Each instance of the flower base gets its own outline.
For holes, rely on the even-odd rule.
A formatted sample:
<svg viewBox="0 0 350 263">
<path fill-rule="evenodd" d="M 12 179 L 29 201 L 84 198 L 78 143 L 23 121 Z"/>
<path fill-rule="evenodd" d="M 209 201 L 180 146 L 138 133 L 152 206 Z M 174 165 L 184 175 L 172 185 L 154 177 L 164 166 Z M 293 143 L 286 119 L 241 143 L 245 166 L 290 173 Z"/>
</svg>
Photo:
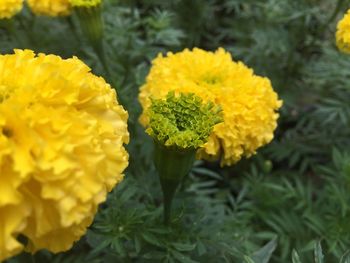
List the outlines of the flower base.
<svg viewBox="0 0 350 263">
<path fill-rule="evenodd" d="M 196 150 L 194 149 L 184 151 L 175 148 L 167 147 L 161 145 L 156 142 L 155 143 L 154 160 L 156 168 L 157 169 L 163 193 L 164 209 L 164 222 L 167 226 L 170 222 L 172 201 L 179 185 L 183 177 L 189 173 L 193 165 L 195 158 Z"/>
</svg>

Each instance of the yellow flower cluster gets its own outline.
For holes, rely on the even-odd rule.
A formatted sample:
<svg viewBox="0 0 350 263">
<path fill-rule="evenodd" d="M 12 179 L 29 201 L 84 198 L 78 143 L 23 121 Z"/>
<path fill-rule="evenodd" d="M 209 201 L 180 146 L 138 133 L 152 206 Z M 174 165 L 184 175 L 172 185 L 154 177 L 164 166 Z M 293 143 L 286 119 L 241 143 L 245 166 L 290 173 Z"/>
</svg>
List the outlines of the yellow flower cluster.
<svg viewBox="0 0 350 263">
<path fill-rule="evenodd" d="M 102 3 L 100 2 L 103 0 L 70 0 L 71 5 L 74 7 L 76 6 L 77 7 L 93 7 L 98 5 Z"/>
<path fill-rule="evenodd" d="M 61 16 L 65 16 L 70 14 L 71 10 L 71 5 L 69 1 L 70 0 L 27 0 L 29 6 L 33 13 L 37 15 L 54 16 L 52 17 Z"/>
<path fill-rule="evenodd" d="M 22 9 L 23 5 L 23 0 L 1 0 L 0 3 L 0 19 L 9 18 L 10 18 L 16 14 Z"/>
<path fill-rule="evenodd" d="M 350 53 L 350 9 L 349 9 L 342 19 L 338 22 L 337 26 L 336 37 L 336 44 L 340 51 L 344 52 L 345 53 Z"/>
<path fill-rule="evenodd" d="M 208 141 L 198 152 L 198 158 L 215 159 L 220 159 L 222 165 L 230 165 L 235 163 L 243 156 L 249 156 L 255 153 L 256 149 L 272 140 L 278 114 L 275 112 L 282 106 L 282 101 L 278 100 L 277 94 L 273 90 L 269 79 L 254 75 L 253 71 L 240 62 L 233 61 L 230 54 L 221 48 L 214 52 L 209 52 L 196 48 L 192 51 L 188 50 L 174 54 L 169 52 L 165 58 L 160 54 L 154 61 L 146 82 L 141 88 L 139 99 L 143 108 L 143 113 L 140 118 L 140 122 L 145 126 L 149 124 L 148 109 L 151 104 L 151 98 L 157 99 L 166 97 L 169 91 L 174 91 L 178 93 L 194 93 L 205 101 L 211 101 L 220 105 L 223 111 L 224 122 L 216 125 Z"/>
<path fill-rule="evenodd" d="M 24 248 L 17 240 L 19 234 L 24 236 L 29 240 L 26 249 L 33 252 L 44 248 L 56 252 L 69 249 L 75 241 L 83 235 L 91 222 L 99 204 L 105 200 L 107 194 L 123 177 L 122 173 L 128 163 L 128 155 L 123 146 L 129 139 L 127 128 L 127 113 L 117 102 L 115 91 L 103 79 L 92 74 L 87 66 L 75 57 L 64 60 L 57 56 L 40 54 L 36 56 L 31 50 L 16 50 L 14 55 L 0 55 L 0 234 L 0 261 L 18 253 Z"/>
</svg>

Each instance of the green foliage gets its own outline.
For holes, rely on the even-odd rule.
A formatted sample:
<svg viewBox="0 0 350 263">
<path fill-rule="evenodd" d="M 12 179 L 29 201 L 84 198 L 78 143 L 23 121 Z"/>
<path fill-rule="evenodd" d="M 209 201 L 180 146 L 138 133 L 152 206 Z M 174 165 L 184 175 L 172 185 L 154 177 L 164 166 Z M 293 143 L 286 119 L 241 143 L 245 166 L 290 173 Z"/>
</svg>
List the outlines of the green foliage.
<svg viewBox="0 0 350 263">
<path fill-rule="evenodd" d="M 259 220 L 259 224 L 256 229 L 264 229 L 263 236 L 269 236 L 273 234 L 277 234 L 279 241 L 278 253 L 283 260 L 287 260 L 291 252 L 292 248 L 305 252 L 304 256 L 306 263 L 310 261 L 311 254 L 309 252 L 315 238 L 322 238 L 328 249 L 326 257 L 331 262 L 342 255 L 346 249 L 350 246 L 349 201 L 349 182 L 350 174 L 349 163 L 350 159 L 348 153 L 341 153 L 337 150 L 333 150 L 333 164 L 327 165 L 318 165 L 313 172 L 299 176 L 298 173 L 285 173 L 283 178 L 281 173 L 276 176 L 267 177 L 254 171 L 252 171 L 245 182 L 251 190 L 250 194 L 256 205 L 251 207 L 255 220 L 252 222 Z"/>
<path fill-rule="evenodd" d="M 337 51 L 334 44 L 335 23 L 349 5 L 348 1 L 316 0 L 133 0 L 104 0 L 105 41 L 106 57 L 112 76 L 107 76 L 99 58 L 82 34 L 76 17 L 58 18 L 34 17 L 27 9 L 16 17 L 13 24 L 2 23 L 0 27 L 0 51 L 7 54 L 14 48 L 30 48 L 38 52 L 53 53 L 66 57 L 77 56 L 85 61 L 96 74 L 104 76 L 118 91 L 118 96 L 129 112 L 129 129 L 132 138 L 129 146 L 130 164 L 123 182 L 110 194 L 107 202 L 103 204 L 86 236 L 69 251 L 55 255 L 45 251 L 38 252 L 35 256 L 36 262 L 73 263 L 86 262 L 243 262 L 249 263 L 314 262 L 349 262 L 350 234 L 350 94 L 350 57 Z M 137 101 L 138 88 L 143 84 L 152 60 L 158 52 L 177 51 L 194 46 L 212 50 L 221 46 L 231 51 L 235 59 L 244 61 L 258 73 L 268 77 L 284 101 L 274 141 L 249 160 L 243 160 L 233 167 L 221 168 L 217 163 L 197 162 L 190 175 L 185 178 L 175 199 L 171 227 L 162 226 L 161 190 L 153 163 L 153 147 L 150 139 L 138 122 L 140 107 Z M 27 254 L 22 254 L 8 262 L 30 262 Z"/>
<path fill-rule="evenodd" d="M 320 241 L 316 241 L 314 247 L 314 262 L 317 263 L 324 263 L 324 257 L 322 249 L 321 242 Z M 338 262 L 341 263 L 346 263 L 350 262 L 350 255 L 348 250 L 347 252 L 343 254 Z M 296 250 L 293 250 L 292 258 L 292 262 L 295 263 L 302 263 Z"/>
</svg>

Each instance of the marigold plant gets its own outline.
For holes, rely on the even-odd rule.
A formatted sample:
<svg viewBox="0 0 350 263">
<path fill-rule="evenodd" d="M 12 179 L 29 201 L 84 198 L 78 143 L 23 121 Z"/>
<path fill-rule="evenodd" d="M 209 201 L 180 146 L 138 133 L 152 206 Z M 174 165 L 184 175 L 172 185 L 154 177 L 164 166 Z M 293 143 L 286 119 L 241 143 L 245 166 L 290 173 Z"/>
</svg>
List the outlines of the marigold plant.
<svg viewBox="0 0 350 263">
<path fill-rule="evenodd" d="M 0 19 L 9 18 L 10 18 L 16 14 L 22 9 L 23 5 L 23 0 L 1 0 L 0 3 Z"/>
<path fill-rule="evenodd" d="M 164 223 L 169 225 L 170 221 L 172 199 L 183 177 L 186 176 L 192 167 L 195 158 L 196 150 L 206 142 L 212 131 L 215 125 L 223 121 L 220 107 L 211 102 L 203 103 L 201 98 L 192 93 L 175 95 L 176 94 L 172 91 L 167 94 L 165 99 L 151 99 L 151 105 L 148 112 L 149 118 L 149 127 L 146 131 L 154 140 L 155 144 L 154 153 L 154 163 L 157 170 L 163 192 L 164 212 Z"/>
<path fill-rule="evenodd" d="M 338 22 L 337 26 L 336 37 L 336 44 L 339 49 L 340 50 L 345 53 L 350 53 L 350 11 L 349 9 L 342 19 Z"/>
<path fill-rule="evenodd" d="M 222 106 L 224 122 L 216 125 L 207 143 L 198 152 L 199 158 L 220 159 L 222 165 L 230 165 L 235 163 L 243 156 L 250 156 L 255 153 L 256 149 L 271 141 L 273 137 L 273 132 L 277 126 L 276 121 L 279 114 L 275 112 L 283 105 L 273 90 L 269 79 L 255 75 L 253 71 L 240 62 L 233 61 L 230 54 L 221 48 L 214 52 L 208 52 L 194 47 L 192 51 L 187 49 L 175 54 L 169 53 L 165 56 L 160 54 L 155 60 L 145 83 L 141 88 L 139 99 L 143 108 L 143 113 L 140 118 L 141 123 L 146 127 L 150 121 L 147 111 L 151 104 L 151 98 L 161 98 L 166 96 L 169 91 L 189 93 L 194 93 L 205 101 L 211 101 Z"/>
<path fill-rule="evenodd" d="M 16 50 L 14 55 L 0 55 L 0 230 L 0 261 L 18 253 L 24 248 L 18 240 L 19 235 L 26 237 L 28 241 L 26 249 L 33 252 L 45 248 L 56 253 L 68 249 L 85 233 L 86 228 L 90 225 L 97 210 L 98 205 L 106 199 L 106 195 L 123 177 L 122 173 L 128 164 L 128 155 L 123 146 L 129 139 L 127 128 L 127 113 L 117 102 L 115 91 L 101 78 L 90 73 L 90 69 L 76 57 L 64 60 L 57 56 L 40 54 L 36 57 L 32 50 Z"/>
<path fill-rule="evenodd" d="M 71 10 L 71 5 L 69 0 L 27 0 L 29 6 L 33 13 L 37 15 L 42 15 L 55 17 L 58 16 L 65 16 L 70 14 Z"/>
</svg>

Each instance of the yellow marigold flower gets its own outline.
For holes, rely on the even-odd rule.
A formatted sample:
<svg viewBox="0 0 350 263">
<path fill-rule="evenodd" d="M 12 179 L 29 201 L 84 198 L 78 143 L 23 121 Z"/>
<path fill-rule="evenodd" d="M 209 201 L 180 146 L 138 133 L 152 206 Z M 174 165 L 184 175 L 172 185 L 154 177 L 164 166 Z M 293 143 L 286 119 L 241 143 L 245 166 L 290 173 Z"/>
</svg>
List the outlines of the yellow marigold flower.
<svg viewBox="0 0 350 263">
<path fill-rule="evenodd" d="M 160 54 L 154 61 L 146 82 L 141 88 L 139 99 L 144 109 L 139 121 L 144 125 L 148 127 L 149 119 L 147 111 L 151 104 L 151 98 L 164 98 L 170 90 L 179 93 L 194 93 L 205 101 L 211 101 L 220 105 L 223 111 L 224 122 L 216 125 L 207 142 L 198 152 L 198 158 L 221 159 L 221 165 L 230 165 L 235 163 L 243 156 L 249 156 L 255 153 L 256 149 L 271 141 L 273 137 L 273 132 L 276 127 L 276 121 L 279 115 L 275 112 L 282 106 L 282 101 L 278 100 L 277 94 L 273 90 L 269 79 L 254 75 L 253 71 L 240 62 L 233 61 L 230 54 L 221 48 L 214 52 L 209 52 L 196 48 L 192 51 L 188 50 L 174 54 L 169 52 L 165 58 Z"/>
<path fill-rule="evenodd" d="M 349 9 L 342 19 L 338 22 L 337 26 L 336 37 L 336 44 L 340 51 L 344 52 L 345 53 L 350 53 L 350 9 Z"/>
<path fill-rule="evenodd" d="M 102 0 L 70 0 L 71 5 L 74 7 L 91 7 L 96 6 L 100 4 L 101 4 Z"/>
<path fill-rule="evenodd" d="M 33 13 L 38 15 L 53 16 L 53 17 L 60 16 L 65 16 L 70 14 L 71 10 L 71 6 L 69 0 L 27 0 L 29 6 Z"/>
<path fill-rule="evenodd" d="M 41 54 L 37 56 L 30 50 L 16 50 L 14 55 L 0 55 L 0 229 L 0 262 L 24 249 L 17 239 L 18 235 L 24 235 L 28 240 L 27 250 L 34 251 L 45 248 L 54 252 L 66 250 L 84 234 L 91 222 L 99 204 L 105 200 L 107 194 L 123 177 L 122 173 L 128 163 L 128 155 L 122 144 L 128 143 L 129 137 L 127 129 L 127 112 L 117 103 L 115 91 L 103 79 L 92 74 L 89 68 L 76 57 L 64 60 L 58 56 Z"/>
<path fill-rule="evenodd" d="M 10 18 L 16 14 L 22 9 L 23 5 L 23 0 L 1 0 L 0 3 L 0 19 L 9 18 Z"/>
</svg>

